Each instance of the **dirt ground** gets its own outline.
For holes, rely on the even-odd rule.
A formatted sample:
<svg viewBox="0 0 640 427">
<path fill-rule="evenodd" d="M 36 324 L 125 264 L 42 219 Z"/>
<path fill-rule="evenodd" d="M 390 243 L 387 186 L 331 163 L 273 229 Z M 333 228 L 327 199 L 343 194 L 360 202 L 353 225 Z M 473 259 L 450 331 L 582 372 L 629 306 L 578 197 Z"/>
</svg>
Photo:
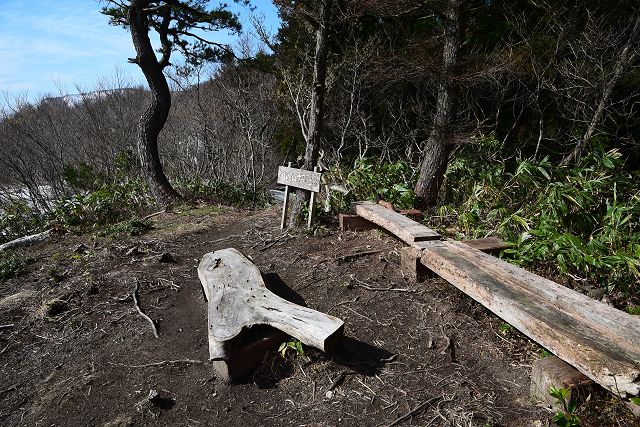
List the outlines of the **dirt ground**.
<svg viewBox="0 0 640 427">
<path fill-rule="evenodd" d="M 0 283 L 0 426 L 127 426 L 150 425 L 185 426 L 248 426 L 261 425 L 330 426 L 387 426 L 425 401 L 431 402 L 397 425 L 408 426 L 550 426 L 552 413 L 531 405 L 528 399 L 530 365 L 542 350 L 503 324 L 499 319 L 439 278 L 418 285 L 403 278 L 399 265 L 401 242 L 377 230 L 357 233 L 322 227 L 315 235 L 279 232 L 279 208 L 248 212 L 225 208 L 199 207 L 153 217 L 154 229 L 141 236 L 56 235 L 50 242 L 24 250 L 34 261 L 24 274 Z M 312 308 L 337 316 L 345 321 L 345 337 L 338 354 L 331 358 L 307 347 L 304 355 L 269 353 L 256 373 L 238 384 L 227 384 L 217 378 L 208 362 L 206 301 L 195 269 L 203 253 L 233 246 L 252 258 L 265 275 L 282 283 Z M 634 425 L 619 408 L 610 406 L 583 416 L 583 425 Z M 140 308 L 158 325 L 159 338 L 154 337 L 149 323 L 137 313 L 131 294 L 137 284 Z"/>
</svg>

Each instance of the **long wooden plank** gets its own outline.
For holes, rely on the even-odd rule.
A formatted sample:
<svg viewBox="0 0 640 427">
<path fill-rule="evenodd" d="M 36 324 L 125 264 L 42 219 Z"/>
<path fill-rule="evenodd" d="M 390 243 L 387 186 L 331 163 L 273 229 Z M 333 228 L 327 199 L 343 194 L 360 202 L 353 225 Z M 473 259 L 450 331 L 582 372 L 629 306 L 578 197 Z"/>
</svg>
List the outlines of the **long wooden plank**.
<svg viewBox="0 0 640 427">
<path fill-rule="evenodd" d="M 496 237 L 487 237 L 485 238 L 462 240 L 462 244 L 463 243 L 474 248 L 486 253 L 497 252 L 512 247 L 512 244 L 505 242 L 500 239 Z"/>
<path fill-rule="evenodd" d="M 440 234 L 433 230 L 394 211 L 372 202 L 360 202 L 355 205 L 356 213 L 360 216 L 392 233 L 402 240 L 410 245 L 415 242 L 434 240 L 438 240 L 441 238 Z"/>
<path fill-rule="evenodd" d="M 421 263 L 476 300 L 507 322 L 610 391 L 623 397 L 640 394 L 640 319 L 635 317 L 515 266 L 458 242 L 446 241 L 436 241 L 413 244 L 422 250 Z"/>
</svg>

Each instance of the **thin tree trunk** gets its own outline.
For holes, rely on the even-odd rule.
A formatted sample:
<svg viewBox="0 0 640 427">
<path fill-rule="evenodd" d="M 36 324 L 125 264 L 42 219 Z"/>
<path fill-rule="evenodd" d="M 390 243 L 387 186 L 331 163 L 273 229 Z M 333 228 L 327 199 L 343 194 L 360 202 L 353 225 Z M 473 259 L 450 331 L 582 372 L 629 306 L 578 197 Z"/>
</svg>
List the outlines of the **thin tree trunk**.
<svg viewBox="0 0 640 427">
<path fill-rule="evenodd" d="M 458 50 L 460 38 L 459 9 L 459 0 L 449 0 L 447 3 L 444 18 L 443 72 L 439 82 L 436 107 L 433 123 L 433 127 L 424 150 L 424 154 L 419 177 L 416 186 L 415 191 L 418 198 L 418 203 L 421 208 L 435 205 L 447 166 L 451 147 L 448 143 L 451 122 L 455 114 L 455 88 L 452 82 L 453 69 L 457 63 Z"/>
<path fill-rule="evenodd" d="M 325 106 L 324 103 L 326 83 L 327 61 L 328 48 L 327 43 L 328 30 L 332 0 L 323 0 L 321 8 L 321 17 L 318 28 L 316 30 L 316 41 L 311 106 L 303 168 L 312 171 L 318 160 L 318 155 L 320 147 L 320 140 L 323 123 Z M 307 191 L 301 190 L 297 190 L 295 200 L 291 212 L 289 224 L 294 225 L 299 225 L 302 221 L 302 207 L 309 199 L 309 195 Z"/>
<path fill-rule="evenodd" d="M 616 62 L 611 78 L 606 82 L 601 99 L 594 113 L 587 129 L 582 139 L 578 141 L 576 147 L 561 161 L 561 165 L 567 165 L 579 161 L 585 147 L 603 118 L 604 113 L 615 86 L 621 78 L 624 71 L 635 59 L 636 55 L 633 47 L 640 33 L 640 14 L 638 14 L 630 36 L 627 42 L 620 53 Z"/>
<path fill-rule="evenodd" d="M 163 71 L 163 66 L 157 59 L 148 36 L 148 24 L 146 15 L 143 9 L 147 7 L 150 1 L 133 0 L 129 9 L 129 22 L 132 39 L 136 52 L 136 58 L 130 60 L 140 67 L 148 83 L 151 93 L 151 100 L 146 110 L 141 117 L 137 145 L 143 173 L 148 183 L 150 191 L 159 205 L 169 205 L 180 197 L 168 180 L 163 170 L 158 151 L 158 137 L 167 120 L 171 105 L 171 96 L 167 81 Z"/>
</svg>

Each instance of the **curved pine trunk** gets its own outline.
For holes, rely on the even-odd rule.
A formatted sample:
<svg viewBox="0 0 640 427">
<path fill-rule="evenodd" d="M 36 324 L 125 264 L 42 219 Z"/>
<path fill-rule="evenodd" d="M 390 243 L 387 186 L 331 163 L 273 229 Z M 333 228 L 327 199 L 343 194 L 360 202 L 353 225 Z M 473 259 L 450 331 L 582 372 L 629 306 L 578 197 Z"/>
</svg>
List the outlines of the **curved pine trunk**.
<svg viewBox="0 0 640 427">
<path fill-rule="evenodd" d="M 163 73 L 163 68 L 158 61 L 148 36 L 148 27 L 147 18 L 143 10 L 151 2 L 136 0 L 131 2 L 128 16 L 133 44 L 136 51 L 136 58 L 129 61 L 136 63 L 141 69 L 149 86 L 151 97 L 150 103 L 140 119 L 138 142 L 137 146 L 141 163 L 142 171 L 148 183 L 151 192 L 158 204 L 167 206 L 180 197 L 168 180 L 163 170 L 158 151 L 158 137 L 167 120 L 171 105 L 171 96 L 166 78 Z"/>
</svg>

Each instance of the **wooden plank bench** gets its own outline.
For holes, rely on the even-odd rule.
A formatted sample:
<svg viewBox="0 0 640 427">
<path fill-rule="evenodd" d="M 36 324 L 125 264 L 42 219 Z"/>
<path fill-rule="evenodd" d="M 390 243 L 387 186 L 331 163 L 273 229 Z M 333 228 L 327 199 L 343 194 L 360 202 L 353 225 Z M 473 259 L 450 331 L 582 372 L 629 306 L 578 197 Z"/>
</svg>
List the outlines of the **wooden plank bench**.
<svg viewBox="0 0 640 427">
<path fill-rule="evenodd" d="M 442 236 L 435 231 L 392 210 L 372 202 L 359 202 L 355 204 L 355 210 L 356 214 L 377 225 L 389 231 L 408 244 L 412 244 L 415 242 L 433 240 L 439 240 Z"/>
<path fill-rule="evenodd" d="M 459 242 L 451 241 L 419 242 L 422 264 L 486 307 L 520 331 L 613 393 L 623 397 L 639 395 L 640 391 L 640 319 L 551 281 Z"/>
<path fill-rule="evenodd" d="M 423 229 L 428 228 L 388 209 L 359 203 L 355 208 L 358 214 L 386 229 L 411 246 L 402 250 L 402 268 L 422 280 L 428 273 L 437 274 L 486 307 L 498 316 L 605 388 L 622 397 L 640 395 L 640 319 L 499 259 L 482 252 L 488 244 L 493 247 L 496 242 L 469 242 L 443 241 Z"/>
</svg>

